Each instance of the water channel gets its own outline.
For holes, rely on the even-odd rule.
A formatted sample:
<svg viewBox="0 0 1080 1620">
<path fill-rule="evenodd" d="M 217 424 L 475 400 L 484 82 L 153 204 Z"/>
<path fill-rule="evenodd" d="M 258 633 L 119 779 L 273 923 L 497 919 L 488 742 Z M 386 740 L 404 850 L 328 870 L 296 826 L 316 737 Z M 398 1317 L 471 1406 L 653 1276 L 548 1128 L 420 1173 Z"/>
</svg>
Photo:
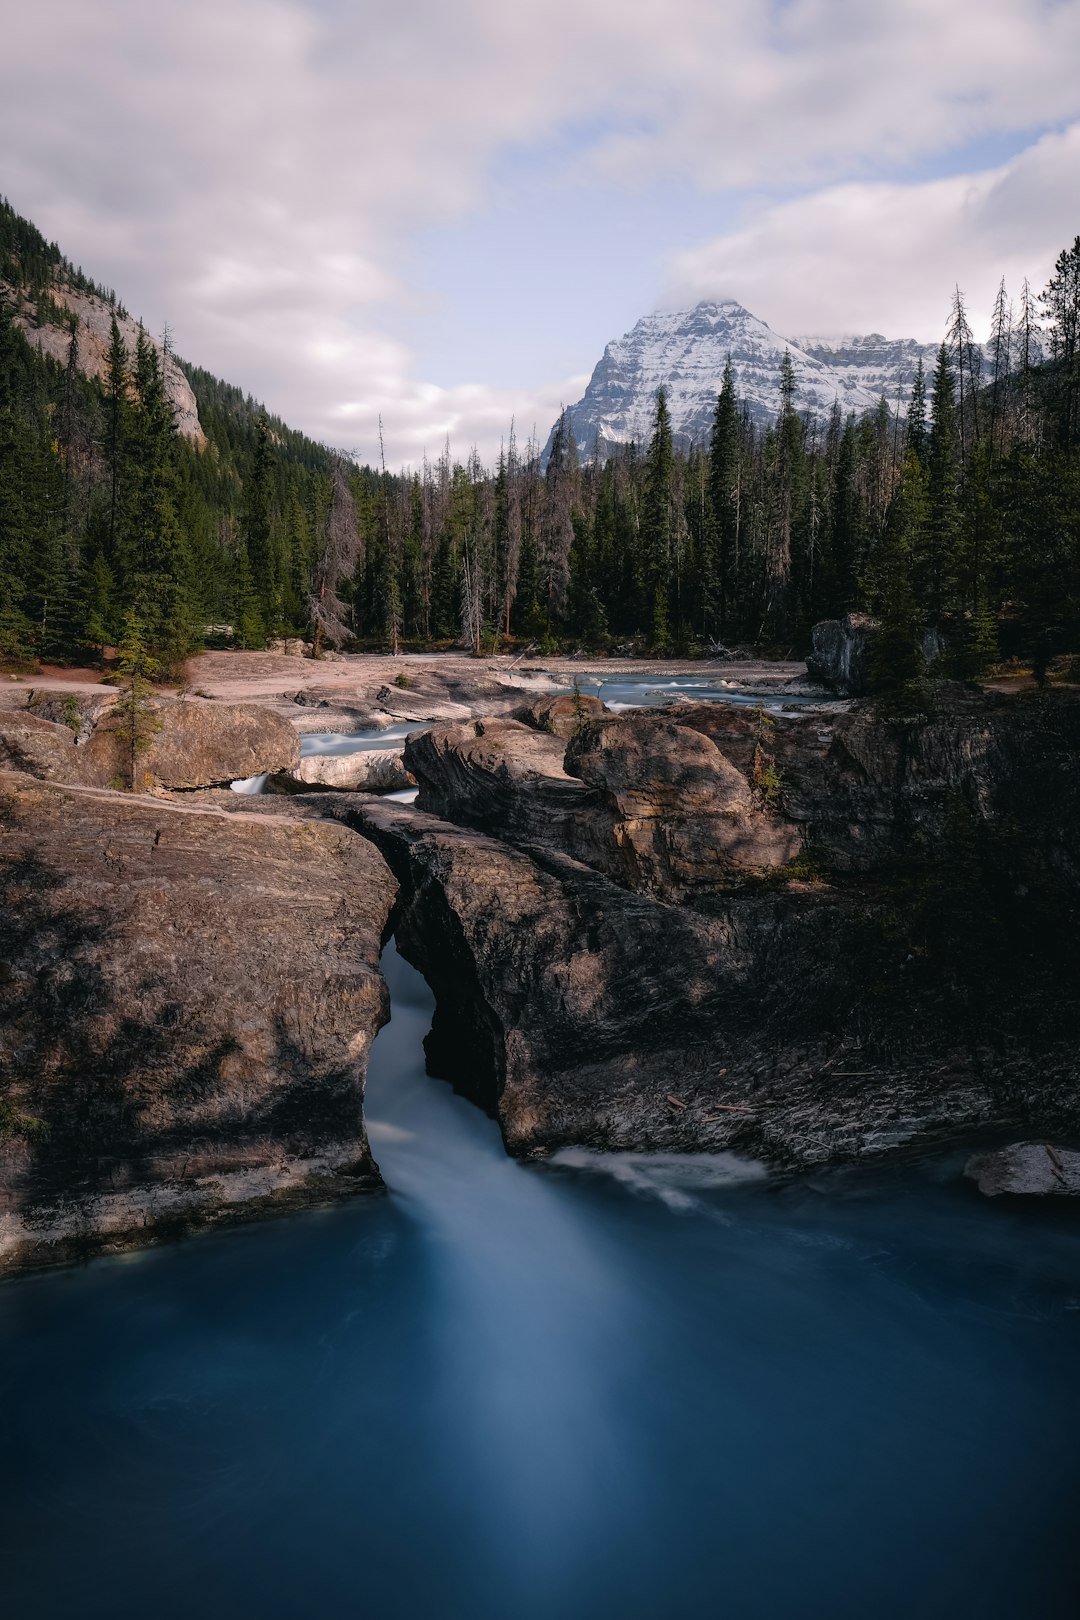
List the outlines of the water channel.
<svg viewBox="0 0 1080 1620">
<path fill-rule="evenodd" d="M 1080 1228 L 1061 1210 L 992 1205 L 959 1176 L 963 1153 L 785 1181 L 732 1158 L 565 1154 L 549 1165 L 523 1166 L 505 1158 L 495 1124 L 424 1071 L 422 1045 L 433 1005 L 426 985 L 389 945 L 384 955 L 394 1014 L 373 1048 L 366 1113 L 390 1195 L 28 1279 L 0 1288 L 0 1439 L 6 1500 L 0 1518 L 0 1610 L 14 1620 L 163 1620 L 334 1615 L 367 1620 L 653 1620 L 698 1615 L 744 1620 L 1064 1619 L 1077 1615 L 1077 1447 L 1080 1413 Z"/>
</svg>

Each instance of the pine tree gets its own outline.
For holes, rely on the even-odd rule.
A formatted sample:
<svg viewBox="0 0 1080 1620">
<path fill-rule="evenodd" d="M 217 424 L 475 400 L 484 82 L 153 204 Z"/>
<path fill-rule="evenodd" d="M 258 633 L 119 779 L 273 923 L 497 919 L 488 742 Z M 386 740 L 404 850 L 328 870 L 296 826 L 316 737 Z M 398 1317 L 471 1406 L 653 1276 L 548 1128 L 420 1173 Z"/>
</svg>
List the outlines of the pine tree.
<svg viewBox="0 0 1080 1620">
<path fill-rule="evenodd" d="M 246 551 L 257 614 L 265 635 L 275 630 L 281 617 L 281 592 L 273 546 L 270 495 L 272 453 L 268 420 L 264 411 L 259 416 L 256 429 L 255 453 L 251 472 L 244 484 L 241 517 L 241 538 Z"/>
<path fill-rule="evenodd" d="M 145 774 L 139 764 L 141 757 L 147 753 L 162 725 L 153 707 L 154 692 L 153 681 L 161 671 L 147 638 L 141 604 L 129 606 L 124 615 L 120 639 L 118 671 L 123 684 L 114 711 L 119 721 L 117 733 L 124 744 L 127 756 L 130 791 L 139 792 L 145 787 Z"/>
<path fill-rule="evenodd" d="M 1059 253 L 1053 273 L 1040 299 L 1046 318 L 1053 367 L 1052 387 L 1056 410 L 1058 444 L 1068 453 L 1080 440 L 1080 236 L 1076 236 L 1072 247 Z"/>
</svg>

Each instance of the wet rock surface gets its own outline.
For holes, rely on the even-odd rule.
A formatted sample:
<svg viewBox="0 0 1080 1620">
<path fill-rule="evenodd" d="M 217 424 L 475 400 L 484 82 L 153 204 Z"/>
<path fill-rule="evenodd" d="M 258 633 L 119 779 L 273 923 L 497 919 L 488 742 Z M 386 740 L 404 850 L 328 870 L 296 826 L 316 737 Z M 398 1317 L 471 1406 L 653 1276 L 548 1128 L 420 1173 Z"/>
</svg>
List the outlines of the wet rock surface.
<svg viewBox="0 0 1080 1620">
<path fill-rule="evenodd" d="M 323 1201 L 380 1185 L 362 1124 L 361 1100 L 368 1050 L 389 1009 L 377 959 L 396 884 L 376 849 L 335 824 L 292 818 L 282 800 L 278 816 L 225 815 L 205 807 L 48 784 L 10 771 L 0 778 L 0 1267 L 47 1264 L 102 1249 L 141 1244 L 200 1225 Z"/>
<path fill-rule="evenodd" d="M 1080 1153 L 1041 1142 L 1017 1143 L 991 1153 L 973 1157 L 965 1167 L 965 1175 L 976 1181 L 980 1192 L 990 1197 L 1006 1194 L 1026 1196 L 1080 1196 Z"/>
</svg>

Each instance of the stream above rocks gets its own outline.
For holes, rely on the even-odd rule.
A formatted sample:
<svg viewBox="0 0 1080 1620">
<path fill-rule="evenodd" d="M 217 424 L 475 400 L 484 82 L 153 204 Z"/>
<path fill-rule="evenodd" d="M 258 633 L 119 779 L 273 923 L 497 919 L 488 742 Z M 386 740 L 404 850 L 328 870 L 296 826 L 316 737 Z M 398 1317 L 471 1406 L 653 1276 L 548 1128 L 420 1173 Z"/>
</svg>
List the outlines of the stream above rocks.
<svg viewBox="0 0 1080 1620">
<path fill-rule="evenodd" d="M 0 1291 L 0 1421 L 7 1478 L 19 1480 L 0 1520 L 0 1585 L 11 1615 L 78 1620 L 336 1614 L 392 1620 L 642 1620 L 718 1612 L 735 1620 L 890 1620 L 1075 1615 L 1080 1232 L 1069 1213 L 985 1202 L 959 1172 L 966 1152 L 780 1180 L 736 1156 L 563 1153 L 543 1168 L 507 1159 L 494 1122 L 425 1072 L 421 1045 L 433 1012 L 429 989 L 391 946 L 383 954 L 393 1016 L 374 1043 L 364 1113 L 390 1196 L 14 1282 Z"/>
</svg>

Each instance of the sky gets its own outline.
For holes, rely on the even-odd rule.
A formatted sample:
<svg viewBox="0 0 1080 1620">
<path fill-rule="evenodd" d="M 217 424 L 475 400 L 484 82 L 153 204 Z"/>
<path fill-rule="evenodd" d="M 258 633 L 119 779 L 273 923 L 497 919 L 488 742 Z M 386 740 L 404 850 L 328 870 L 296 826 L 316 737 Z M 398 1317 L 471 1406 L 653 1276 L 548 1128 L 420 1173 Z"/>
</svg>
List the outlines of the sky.
<svg viewBox="0 0 1080 1620">
<path fill-rule="evenodd" d="M 513 419 L 519 440 L 546 434 L 562 403 L 577 401 L 605 344 L 649 311 L 731 296 L 786 337 L 874 331 L 935 342 L 942 334 L 954 285 L 963 288 L 976 330 L 985 329 L 1000 276 L 1017 297 L 1024 276 L 1041 289 L 1058 254 L 1080 231 L 1080 0 L 548 0 L 154 0 L 53 0 L 45 20 L 29 6 L 6 7 L 0 54 L 0 192 L 156 332 L 168 321 L 178 352 L 252 393 L 293 426 L 373 462 L 381 417 L 388 463 L 412 466 L 442 450 L 493 458 Z"/>
</svg>

